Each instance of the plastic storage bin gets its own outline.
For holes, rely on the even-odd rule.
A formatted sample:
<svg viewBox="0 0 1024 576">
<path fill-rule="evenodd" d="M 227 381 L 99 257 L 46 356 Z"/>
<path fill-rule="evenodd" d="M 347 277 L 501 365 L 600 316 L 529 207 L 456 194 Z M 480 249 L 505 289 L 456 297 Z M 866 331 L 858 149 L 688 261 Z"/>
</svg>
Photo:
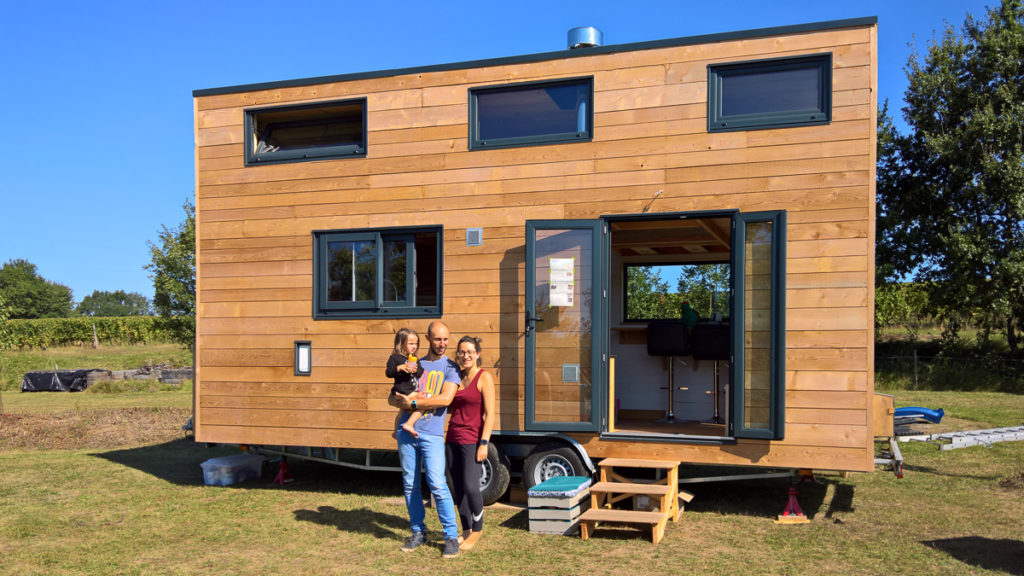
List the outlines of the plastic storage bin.
<svg viewBox="0 0 1024 576">
<path fill-rule="evenodd" d="M 251 454 L 240 454 L 231 456 L 214 458 L 201 463 L 205 485 L 227 486 L 253 478 L 257 478 L 261 476 L 263 456 Z"/>
</svg>

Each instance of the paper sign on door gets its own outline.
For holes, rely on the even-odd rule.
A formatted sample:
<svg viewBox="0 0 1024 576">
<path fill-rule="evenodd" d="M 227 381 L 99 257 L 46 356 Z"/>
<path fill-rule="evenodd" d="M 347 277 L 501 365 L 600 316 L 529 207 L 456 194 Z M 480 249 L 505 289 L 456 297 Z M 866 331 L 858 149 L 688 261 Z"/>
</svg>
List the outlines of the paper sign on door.
<svg viewBox="0 0 1024 576">
<path fill-rule="evenodd" d="M 569 307 L 573 307 L 574 281 L 574 258 L 549 258 L 549 305 L 553 307 L 556 306 Z"/>
</svg>

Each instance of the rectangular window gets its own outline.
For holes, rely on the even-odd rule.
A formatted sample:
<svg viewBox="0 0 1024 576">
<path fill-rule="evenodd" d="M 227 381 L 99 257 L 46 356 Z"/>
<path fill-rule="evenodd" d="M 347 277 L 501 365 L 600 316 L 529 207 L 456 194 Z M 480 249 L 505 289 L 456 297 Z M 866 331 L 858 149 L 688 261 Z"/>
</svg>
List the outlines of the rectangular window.
<svg viewBox="0 0 1024 576">
<path fill-rule="evenodd" d="M 319 159 L 366 156 L 366 99 L 245 110 L 245 160 L 247 165 Z"/>
<path fill-rule="evenodd" d="M 313 296 L 314 318 L 367 318 L 380 316 L 420 317 L 441 315 L 442 275 L 441 271 L 443 231 L 441 227 L 314 232 L 314 292 Z"/>
<path fill-rule="evenodd" d="M 593 125 L 593 78 L 585 78 L 548 82 L 536 82 L 474 89 L 470 90 L 470 149 L 479 149 L 586 141 L 592 139 Z"/>
<path fill-rule="evenodd" d="M 832 59 L 831 53 L 809 56 L 709 66 L 708 130 L 713 132 L 825 124 L 831 121 L 831 81 Z"/>
<path fill-rule="evenodd" d="M 729 317 L 731 272 L 729 262 L 719 263 L 693 263 L 625 264 L 624 269 L 625 287 L 624 318 L 625 322 L 684 318 L 684 301 L 700 318 Z"/>
</svg>

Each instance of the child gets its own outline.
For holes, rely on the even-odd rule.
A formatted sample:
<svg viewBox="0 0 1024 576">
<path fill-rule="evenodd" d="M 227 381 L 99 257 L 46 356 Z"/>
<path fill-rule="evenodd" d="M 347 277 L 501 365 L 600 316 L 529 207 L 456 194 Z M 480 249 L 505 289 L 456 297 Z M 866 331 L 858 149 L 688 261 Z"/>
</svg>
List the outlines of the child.
<svg viewBox="0 0 1024 576">
<path fill-rule="evenodd" d="M 418 379 L 423 373 L 423 367 L 418 363 L 416 355 L 419 340 L 418 335 L 414 330 L 407 328 L 401 328 L 395 335 L 395 344 L 393 352 L 388 360 L 386 368 L 386 376 L 395 380 L 391 392 L 406 395 L 415 394 L 418 386 Z M 422 409 L 411 412 L 409 417 L 401 427 L 416 438 L 418 434 L 414 429 L 414 425 L 423 413 Z M 395 424 L 396 435 L 401 415 L 401 411 L 396 415 Z"/>
</svg>

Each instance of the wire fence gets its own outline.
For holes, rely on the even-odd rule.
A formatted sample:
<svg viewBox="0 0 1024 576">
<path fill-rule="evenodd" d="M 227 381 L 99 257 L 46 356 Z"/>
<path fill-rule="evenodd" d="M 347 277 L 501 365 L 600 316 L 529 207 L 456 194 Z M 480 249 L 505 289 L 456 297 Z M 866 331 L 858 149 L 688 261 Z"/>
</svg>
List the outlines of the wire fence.
<svg viewBox="0 0 1024 576">
<path fill-rule="evenodd" d="M 948 390 L 981 390 L 1020 393 L 1024 393 L 1024 359 L 993 356 L 977 357 L 926 356 L 916 354 L 908 355 L 875 356 L 875 375 L 876 385 L 894 389 Z"/>
</svg>

